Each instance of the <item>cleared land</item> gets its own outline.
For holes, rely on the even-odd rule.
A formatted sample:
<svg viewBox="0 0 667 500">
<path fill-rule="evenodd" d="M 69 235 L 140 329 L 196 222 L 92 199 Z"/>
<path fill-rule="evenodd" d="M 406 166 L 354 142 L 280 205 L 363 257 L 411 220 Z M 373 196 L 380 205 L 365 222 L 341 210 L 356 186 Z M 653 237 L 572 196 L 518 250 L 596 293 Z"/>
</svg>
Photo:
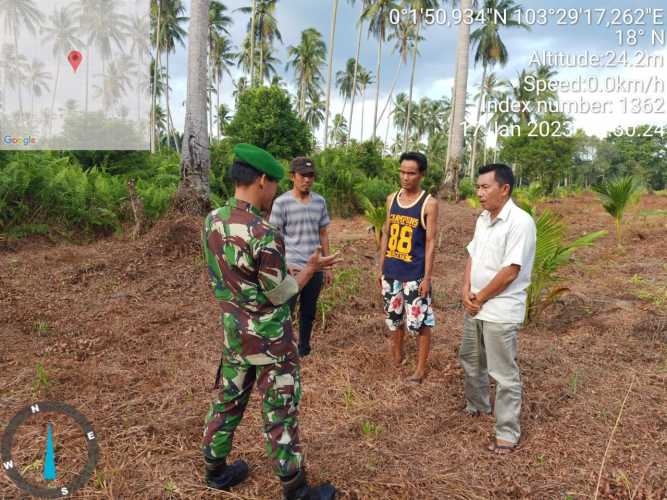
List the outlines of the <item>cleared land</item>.
<svg viewBox="0 0 667 500">
<path fill-rule="evenodd" d="M 456 359 L 463 323 L 459 292 L 465 252 L 478 211 L 464 205 L 443 204 L 434 293 L 437 322 L 429 377 L 417 388 L 403 382 L 414 368 L 414 343 L 408 343 L 408 364 L 397 371 L 388 361 L 379 290 L 376 284 L 373 238 L 362 219 L 335 220 L 332 227 L 334 245 L 346 256 L 335 286 L 323 296 L 324 319 L 315 325 L 314 353 L 303 362 L 302 436 L 311 480 L 330 479 L 347 498 L 588 498 L 593 494 L 608 439 L 631 381 L 633 385 L 608 453 L 600 490 L 602 498 L 661 499 L 667 482 L 667 197 L 646 196 L 627 218 L 624 251 L 619 252 L 611 235 L 578 252 L 561 274 L 570 291 L 539 322 L 520 333 L 520 362 L 525 389 L 522 448 L 501 459 L 484 450 L 494 429 L 492 418 L 471 419 L 462 415 L 462 372 Z M 277 498 L 281 492 L 263 450 L 258 394 L 254 395 L 237 434 L 232 458 L 243 457 L 251 463 L 251 478 L 229 496 L 204 488 L 199 442 L 220 352 L 216 309 L 199 252 L 199 220 L 166 219 L 137 242 L 110 239 L 83 246 L 50 244 L 36 240 L 5 246 L 0 253 L 0 429 L 22 407 L 38 398 L 66 401 L 90 417 L 97 432 L 102 454 L 95 476 L 77 498 Z M 571 238 L 603 228 L 613 232 L 613 222 L 590 194 L 543 204 L 566 218 Z M 0 473 L 0 497 L 16 499 L 18 490 Z M 49 382 L 35 383 L 38 362 L 44 366 Z"/>
</svg>

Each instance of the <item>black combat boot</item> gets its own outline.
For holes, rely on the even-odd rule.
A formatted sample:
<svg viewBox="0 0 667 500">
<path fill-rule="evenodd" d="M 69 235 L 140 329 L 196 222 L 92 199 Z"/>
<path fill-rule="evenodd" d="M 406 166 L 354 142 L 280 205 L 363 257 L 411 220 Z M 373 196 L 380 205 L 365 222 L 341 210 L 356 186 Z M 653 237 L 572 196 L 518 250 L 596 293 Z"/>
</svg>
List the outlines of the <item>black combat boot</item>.
<svg viewBox="0 0 667 500">
<path fill-rule="evenodd" d="M 232 487 L 242 482 L 248 477 L 249 471 L 247 463 L 243 460 L 239 460 L 228 466 L 225 459 L 219 460 L 215 460 L 205 456 L 206 474 L 206 482 L 209 487 L 221 490 L 227 491 Z"/>
<path fill-rule="evenodd" d="M 300 470 L 294 477 L 287 481 L 282 480 L 284 500 L 334 500 L 336 493 L 336 489 L 330 483 L 326 483 L 313 487 L 308 485 L 304 471 Z"/>
</svg>

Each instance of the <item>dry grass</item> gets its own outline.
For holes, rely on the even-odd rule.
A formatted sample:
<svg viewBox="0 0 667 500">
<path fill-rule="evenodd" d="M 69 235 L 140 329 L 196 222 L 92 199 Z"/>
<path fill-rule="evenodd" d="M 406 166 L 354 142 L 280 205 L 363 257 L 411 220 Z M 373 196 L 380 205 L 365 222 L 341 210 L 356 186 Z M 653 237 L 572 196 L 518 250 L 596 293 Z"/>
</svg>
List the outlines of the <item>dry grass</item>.
<svg viewBox="0 0 667 500">
<path fill-rule="evenodd" d="M 520 356 L 525 393 L 522 415 L 523 437 L 519 451 L 501 459 L 484 450 L 493 432 L 493 418 L 469 418 L 462 415 L 462 372 L 456 359 L 462 328 L 462 311 L 458 295 L 467 242 L 472 233 L 476 212 L 463 204 L 443 206 L 443 233 L 434 282 L 437 317 L 429 377 L 417 388 L 403 382 L 414 368 L 414 342 L 407 345 L 408 364 L 397 370 L 390 365 L 374 266 L 374 241 L 360 219 L 334 221 L 333 244 L 343 250 L 348 277 L 345 292 L 329 290 L 325 329 L 316 324 L 313 354 L 302 363 L 304 394 L 300 422 L 310 478 L 333 481 L 345 498 L 383 499 L 588 498 L 593 496 L 600 464 L 632 373 L 637 377 L 607 455 L 599 491 L 601 498 L 658 499 L 665 496 L 667 449 L 665 306 L 639 297 L 637 275 L 658 284 L 666 281 L 667 228 L 664 217 L 629 217 L 624 254 L 617 251 L 612 237 L 578 253 L 575 261 L 563 274 L 573 291 L 547 312 L 542 322 L 521 333 Z M 277 498 L 281 492 L 263 450 L 258 398 L 254 395 L 236 437 L 233 458 L 242 457 L 251 464 L 251 478 L 229 495 L 204 488 L 199 443 L 220 351 L 216 309 L 197 247 L 198 221 L 165 221 L 139 241 L 104 240 L 88 246 L 51 246 L 31 241 L 0 255 L 0 402 L 0 428 L 4 428 L 12 414 L 39 396 L 69 402 L 91 419 L 100 440 L 101 458 L 94 478 L 76 495 L 81 498 Z M 572 236 L 612 226 L 612 221 L 589 195 L 555 202 L 550 208 L 565 215 Z M 0 498 L 17 498 L 17 489 L 0 473 Z M 664 210 L 667 200 L 656 196 L 644 199 L 641 210 Z M 43 364 L 49 383 L 34 386 L 37 363 Z"/>
</svg>

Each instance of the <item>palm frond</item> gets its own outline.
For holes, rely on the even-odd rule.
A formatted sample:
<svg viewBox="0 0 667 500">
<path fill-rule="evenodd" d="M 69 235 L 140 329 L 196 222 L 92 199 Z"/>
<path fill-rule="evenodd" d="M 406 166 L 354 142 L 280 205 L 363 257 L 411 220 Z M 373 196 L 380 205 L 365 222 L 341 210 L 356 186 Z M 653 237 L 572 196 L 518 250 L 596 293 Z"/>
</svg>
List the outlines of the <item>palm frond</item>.
<svg viewBox="0 0 667 500">
<path fill-rule="evenodd" d="M 560 216 L 546 209 L 536 220 L 536 250 L 530 285 L 528 289 L 527 314 L 528 321 L 535 321 L 539 316 L 558 296 L 567 291 L 567 287 L 552 288 L 559 279 L 555 272 L 569 261 L 575 251 L 579 248 L 592 245 L 597 239 L 607 235 L 608 231 L 599 231 L 587 234 L 569 243 L 564 243 L 566 228 Z"/>
</svg>

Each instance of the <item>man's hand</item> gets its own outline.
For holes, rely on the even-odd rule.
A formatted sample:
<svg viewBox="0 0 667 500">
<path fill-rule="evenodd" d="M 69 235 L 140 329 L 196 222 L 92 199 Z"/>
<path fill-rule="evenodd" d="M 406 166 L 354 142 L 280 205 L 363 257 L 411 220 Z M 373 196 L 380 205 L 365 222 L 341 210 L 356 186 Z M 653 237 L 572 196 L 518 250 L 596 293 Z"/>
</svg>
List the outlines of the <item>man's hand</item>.
<svg viewBox="0 0 667 500">
<path fill-rule="evenodd" d="M 470 315 L 474 316 L 479 312 L 481 308 L 481 304 L 475 294 L 468 290 L 463 292 L 462 296 L 463 298 L 463 305 L 465 309 Z"/>
<path fill-rule="evenodd" d="M 342 262 L 342 259 L 339 252 L 325 257 L 321 256 L 321 248 L 322 247 L 318 246 L 308 260 L 307 266 L 311 269 L 313 273 L 325 270 L 329 270 L 333 266 Z"/>
<path fill-rule="evenodd" d="M 324 272 L 325 285 L 326 287 L 330 287 L 333 283 L 334 278 L 333 276 L 333 272 L 329 269 Z"/>
<path fill-rule="evenodd" d="M 425 277 L 420 284 L 419 289 L 419 294 L 421 298 L 426 298 L 428 295 L 430 291 L 431 285 L 431 279 L 426 277 Z"/>
</svg>

